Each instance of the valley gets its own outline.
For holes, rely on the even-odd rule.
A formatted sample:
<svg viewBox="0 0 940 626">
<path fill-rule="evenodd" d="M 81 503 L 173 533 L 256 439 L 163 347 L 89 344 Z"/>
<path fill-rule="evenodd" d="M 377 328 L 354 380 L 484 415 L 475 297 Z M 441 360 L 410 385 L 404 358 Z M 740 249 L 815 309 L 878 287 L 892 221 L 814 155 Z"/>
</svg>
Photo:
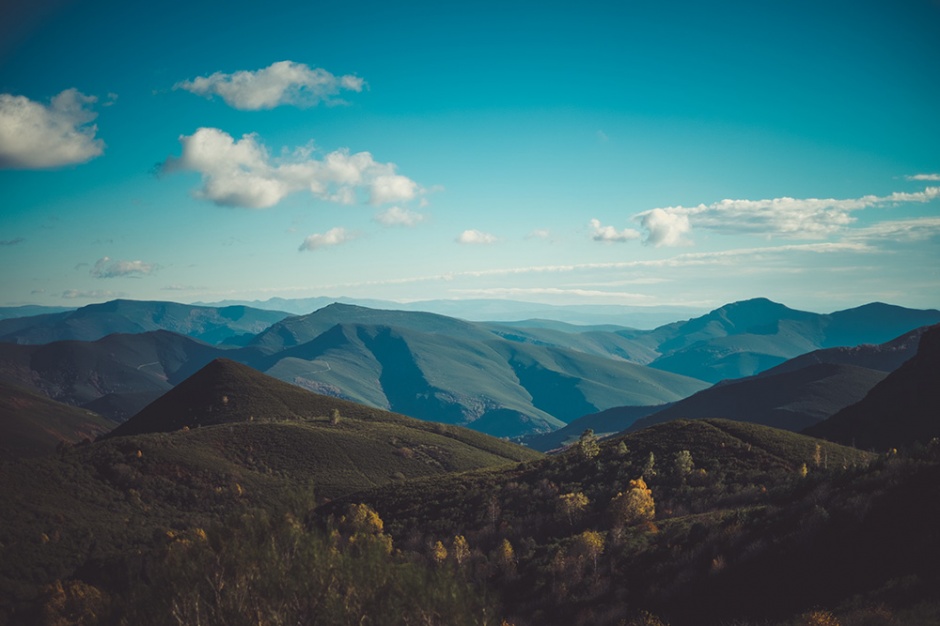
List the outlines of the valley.
<svg viewBox="0 0 940 626">
<path fill-rule="evenodd" d="M 170 616 L 238 625 L 259 610 L 276 623 L 343 624 L 368 614 L 372 623 L 685 625 L 726 624 L 789 626 L 828 618 L 846 624 L 936 623 L 940 618 L 940 544 L 933 529 L 939 514 L 940 456 L 936 380 L 940 312 L 877 307 L 829 315 L 804 314 L 761 299 L 729 305 L 700 318 L 647 331 L 618 327 L 579 327 L 545 321 L 480 323 L 433 314 L 338 305 L 279 321 L 232 344 L 238 326 L 213 329 L 218 343 L 207 342 L 205 331 L 146 327 L 85 340 L 57 338 L 62 318 L 13 318 L 19 343 L 0 343 L 4 441 L 0 480 L 0 623 L 162 624 Z M 138 302 L 130 310 L 181 310 Z M 107 327 L 90 310 L 88 328 Z"/>
</svg>

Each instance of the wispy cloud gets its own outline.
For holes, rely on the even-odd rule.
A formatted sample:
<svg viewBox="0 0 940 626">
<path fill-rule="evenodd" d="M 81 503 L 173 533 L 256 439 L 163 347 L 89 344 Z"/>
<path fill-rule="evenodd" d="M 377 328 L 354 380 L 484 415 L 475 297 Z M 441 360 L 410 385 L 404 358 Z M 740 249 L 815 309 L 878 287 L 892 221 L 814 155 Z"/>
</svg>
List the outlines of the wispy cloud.
<svg viewBox="0 0 940 626">
<path fill-rule="evenodd" d="M 646 241 L 654 245 L 676 246 L 689 242 L 686 237 L 693 228 L 702 228 L 726 234 L 758 234 L 763 236 L 802 239 L 819 239 L 844 230 L 857 219 L 849 214 L 860 209 L 906 203 L 924 203 L 940 198 L 940 187 L 928 187 L 920 192 L 897 192 L 884 196 L 871 195 L 849 199 L 799 199 L 787 197 L 760 200 L 726 199 L 719 202 L 691 207 L 680 206 L 657 208 L 637 214 L 635 217 L 648 232 Z"/>
<path fill-rule="evenodd" d="M 135 276 L 140 276 L 152 274 L 158 267 L 156 264 L 148 263 L 138 260 L 133 261 L 115 260 L 108 257 L 103 257 L 97 261 L 90 271 L 91 275 L 98 279 Z"/>
<path fill-rule="evenodd" d="M 464 296 L 481 297 L 514 298 L 532 296 L 572 296 L 580 298 L 609 298 L 621 301 L 628 301 L 636 303 L 648 303 L 656 299 L 652 296 L 636 293 L 581 289 L 577 288 L 572 289 L 549 287 L 533 288 L 509 287 L 504 288 L 454 289 L 448 290 L 452 293 Z"/>
<path fill-rule="evenodd" d="M 361 92 L 365 83 L 361 78 L 353 75 L 336 76 L 323 68 L 311 68 L 306 64 L 285 60 L 255 71 L 240 71 L 229 74 L 217 72 L 205 77 L 199 77 L 177 83 L 173 89 L 182 89 L 205 97 L 220 96 L 228 105 L 241 110 L 256 110 L 269 109 L 283 105 L 302 107 L 314 106 L 321 102 L 337 103 L 342 101 L 335 98 L 342 90 Z"/>
<path fill-rule="evenodd" d="M 940 181 L 940 174 L 936 173 L 922 173 L 918 174 L 905 176 L 905 179 L 909 181 L 928 181 L 933 182 Z"/>
<path fill-rule="evenodd" d="M 86 291 L 71 289 L 65 291 L 61 294 L 61 298 L 66 299 L 98 299 L 126 297 L 128 295 L 123 292 L 115 292 L 107 290 L 88 290 Z"/>
<path fill-rule="evenodd" d="M 626 242 L 640 239 L 641 233 L 634 229 L 628 228 L 618 231 L 615 227 L 608 225 L 602 225 L 598 219 L 591 219 L 589 223 L 592 233 L 593 240 L 607 243 L 616 242 Z"/>
<path fill-rule="evenodd" d="M 68 89 L 55 96 L 48 106 L 21 96 L 0 93 L 0 168 L 23 169 L 45 169 L 86 162 L 102 154 L 104 149 L 104 142 L 96 138 L 97 126 L 90 123 L 98 116 L 90 107 L 97 101 L 97 97 L 85 95 L 75 89 Z"/>
<path fill-rule="evenodd" d="M 220 205 L 253 208 L 270 208 L 292 193 L 305 190 L 320 199 L 347 204 L 354 203 L 360 190 L 372 204 L 409 201 L 423 191 L 415 181 L 396 173 L 395 164 L 376 162 L 369 152 L 350 153 L 346 149 L 330 152 L 321 159 L 314 158 L 311 148 L 299 148 L 281 158 L 272 158 L 254 134 L 247 134 L 237 141 L 230 135 L 216 128 L 200 128 L 193 135 L 179 137 L 183 147 L 182 156 L 168 158 L 161 167 L 162 172 L 195 171 L 202 175 L 202 186 L 194 195 Z"/>
<path fill-rule="evenodd" d="M 0 246 L 12 246 L 17 245 L 26 241 L 24 237 L 16 237 L 16 238 L 5 240 L 0 240 Z"/>
<path fill-rule="evenodd" d="M 855 229 L 846 236 L 852 240 L 871 242 L 879 241 L 897 243 L 895 242 L 907 243 L 940 238 L 940 217 L 921 218 L 885 221 L 863 228 Z"/>
<path fill-rule="evenodd" d="M 207 289 L 206 287 L 202 286 L 182 285 L 178 284 L 172 284 L 159 288 L 163 291 L 185 292 L 198 291 L 203 291 Z"/>
<path fill-rule="evenodd" d="M 457 236 L 456 241 L 461 244 L 474 245 L 483 245 L 495 243 L 498 238 L 494 235 L 474 229 L 464 230 L 464 231 Z"/>
<path fill-rule="evenodd" d="M 546 240 L 551 239 L 552 235 L 550 229 L 541 228 L 537 228 L 532 231 L 526 235 L 526 239 L 537 239 Z"/>
<path fill-rule="evenodd" d="M 335 227 L 325 233 L 319 234 L 313 234 L 307 237 L 299 247 L 299 251 L 312 251 L 322 248 L 336 246 L 349 241 L 355 238 L 354 234 L 347 231 L 341 227 Z"/>
<path fill-rule="evenodd" d="M 385 226 L 397 226 L 412 227 L 426 220 L 425 215 L 418 212 L 397 206 L 393 206 L 377 214 L 374 218 L 375 221 Z"/>
</svg>

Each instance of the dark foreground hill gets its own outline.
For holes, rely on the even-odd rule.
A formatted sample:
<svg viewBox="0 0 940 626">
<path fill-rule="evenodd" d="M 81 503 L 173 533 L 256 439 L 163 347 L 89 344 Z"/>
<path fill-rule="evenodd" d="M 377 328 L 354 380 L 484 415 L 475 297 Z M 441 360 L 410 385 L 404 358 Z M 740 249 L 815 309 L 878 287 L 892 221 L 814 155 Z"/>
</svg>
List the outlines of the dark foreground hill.
<svg viewBox="0 0 940 626">
<path fill-rule="evenodd" d="M 940 349 L 940 326 L 934 326 L 922 334 L 916 355 L 880 382 L 860 401 L 843 409 L 825 421 L 808 429 L 807 433 L 831 440 L 854 445 L 864 449 L 886 450 L 892 448 L 910 446 L 916 442 L 926 444 L 932 439 L 940 436 Z"/>
<path fill-rule="evenodd" d="M 53 452 L 62 444 L 74 444 L 86 440 L 91 440 L 111 430 L 116 424 L 90 411 L 56 402 L 26 389 L 0 381 L 0 458 L 7 459 L 45 455 Z"/>
<path fill-rule="evenodd" d="M 594 446 L 580 444 L 567 453 L 509 469 L 393 485 L 347 498 L 374 506 L 397 543 L 432 562 L 440 553 L 473 580 L 485 580 L 499 595 L 512 624 L 668 624 L 676 626 L 839 623 L 830 611 L 853 614 L 853 624 L 935 623 L 940 613 L 936 584 L 940 581 L 940 538 L 932 528 L 940 509 L 940 466 L 932 461 L 872 461 L 872 455 L 791 433 L 749 424 L 716 420 L 670 422 Z M 322 508 L 323 517 L 343 510 L 344 501 Z"/>
<path fill-rule="evenodd" d="M 41 623 L 39 610 L 65 581 L 67 590 L 89 585 L 130 601 L 129 579 L 149 588 L 153 580 L 139 581 L 142 566 L 150 577 L 169 549 L 182 550 L 214 528 L 219 541 L 232 541 L 232 525 L 260 515 L 258 523 L 280 527 L 285 512 L 302 517 L 315 503 L 392 482 L 535 460 L 539 453 L 462 428 L 424 422 L 308 392 L 232 362 L 214 361 L 125 425 L 123 435 L 61 451 L 57 455 L 0 465 L 0 591 L 0 624 Z M 169 608 L 157 607 L 168 612 L 147 618 L 151 624 L 169 623 Z M 250 573 L 257 552 L 238 556 Z M 174 568 L 165 574 L 177 582 L 185 569 Z M 333 555 L 343 547 L 327 542 L 322 549 Z M 387 567 L 383 557 L 364 568 Z M 232 619 L 213 618 L 213 624 L 233 624 Z M 288 526 L 300 528 L 296 516 Z M 355 585 L 374 585 L 365 578 Z M 205 570 L 199 570 L 197 579 L 204 580 Z M 268 548 L 251 544 L 251 551 Z M 87 619 L 83 623 L 110 623 Z"/>
</svg>

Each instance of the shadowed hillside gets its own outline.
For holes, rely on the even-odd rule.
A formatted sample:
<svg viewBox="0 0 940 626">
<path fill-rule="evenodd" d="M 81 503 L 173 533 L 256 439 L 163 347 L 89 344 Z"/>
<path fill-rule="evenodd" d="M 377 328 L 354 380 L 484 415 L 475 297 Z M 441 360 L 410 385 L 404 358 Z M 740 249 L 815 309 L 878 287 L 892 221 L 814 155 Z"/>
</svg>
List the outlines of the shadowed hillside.
<svg viewBox="0 0 940 626">
<path fill-rule="evenodd" d="M 891 448 L 909 446 L 917 442 L 925 444 L 935 437 L 940 437 L 940 387 L 937 382 L 940 371 L 940 326 L 934 326 L 922 334 L 916 355 L 890 374 L 857 403 L 845 408 L 825 421 L 808 429 L 809 434 L 867 449 L 886 450 Z"/>
<path fill-rule="evenodd" d="M 90 411 L 56 402 L 26 389 L 0 381 L 0 457 L 6 459 L 36 456 L 53 453 L 61 443 L 73 444 L 85 440 L 90 440 L 112 429 L 116 424 Z"/>
</svg>

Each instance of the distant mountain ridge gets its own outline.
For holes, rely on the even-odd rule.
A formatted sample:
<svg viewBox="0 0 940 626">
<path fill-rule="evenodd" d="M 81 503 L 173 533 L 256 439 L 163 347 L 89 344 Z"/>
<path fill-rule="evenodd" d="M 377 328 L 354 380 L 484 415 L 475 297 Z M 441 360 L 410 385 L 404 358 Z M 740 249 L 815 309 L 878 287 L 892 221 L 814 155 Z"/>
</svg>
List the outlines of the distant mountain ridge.
<svg viewBox="0 0 940 626">
<path fill-rule="evenodd" d="M 290 314 L 284 312 L 255 309 L 243 306 L 233 306 L 220 308 L 191 306 L 172 302 L 119 300 L 90 305 L 74 310 L 20 318 L 0 319 L 0 342 L 27 344 L 42 344 L 65 340 L 93 341 L 114 333 L 140 333 L 158 330 L 166 330 L 214 344 L 220 344 L 247 334 L 254 335 Z"/>
<path fill-rule="evenodd" d="M 25 318 L 0 321 L 17 341 L 65 332 L 100 334 L 112 323 L 133 333 L 113 335 L 91 342 L 55 342 L 40 347 L 0 343 L 0 378 L 30 387 L 58 400 L 98 411 L 112 419 L 123 420 L 211 360 L 221 355 L 309 390 L 432 421 L 464 425 L 499 436 L 512 437 L 555 430 L 580 417 L 620 406 L 644 406 L 674 403 L 704 389 L 710 383 L 760 374 L 798 356 L 811 354 L 836 339 L 869 344 L 891 329 L 911 330 L 911 324 L 940 322 L 940 310 L 916 311 L 878 303 L 825 315 L 794 310 L 761 297 L 725 305 L 703 316 L 646 331 L 622 326 L 573 327 L 559 322 L 532 320 L 510 323 L 472 322 L 434 313 L 376 309 L 337 302 L 302 316 L 277 313 L 273 322 L 256 311 L 242 307 L 218 309 L 166 303 L 115 301 L 45 318 Z M 822 406 L 836 407 L 878 380 L 873 371 L 888 372 L 889 363 L 864 373 L 847 368 L 817 368 L 817 378 L 806 379 L 807 389 L 831 387 L 839 393 L 815 395 L 820 405 L 774 415 L 796 429 L 824 418 Z M 897 364 L 912 344 L 901 343 L 870 358 Z M 165 330 L 141 332 L 155 324 L 226 342 L 214 346 Z M 861 348 L 849 347 L 838 353 L 847 355 Z M 248 335 L 240 332 L 248 327 L 261 329 Z"/>
</svg>

